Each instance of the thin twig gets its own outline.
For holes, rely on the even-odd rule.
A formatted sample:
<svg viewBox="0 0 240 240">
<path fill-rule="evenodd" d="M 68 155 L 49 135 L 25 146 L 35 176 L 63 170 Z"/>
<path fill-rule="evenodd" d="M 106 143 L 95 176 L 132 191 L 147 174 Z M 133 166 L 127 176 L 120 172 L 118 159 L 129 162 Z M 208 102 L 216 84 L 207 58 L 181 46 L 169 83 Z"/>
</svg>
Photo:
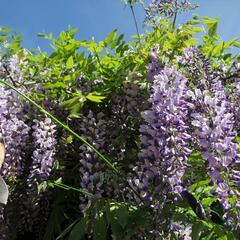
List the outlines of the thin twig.
<svg viewBox="0 0 240 240">
<path fill-rule="evenodd" d="M 130 5 L 131 13 L 132 13 L 135 25 L 135 26 L 139 40 L 140 43 L 140 35 L 138 26 L 136 18 L 134 9 L 132 4 Z"/>
<path fill-rule="evenodd" d="M 16 83 L 11 76 L 10 73 L 5 65 L 3 63 L 3 67 L 7 74 L 14 87 L 17 87 L 17 84 Z"/>
<path fill-rule="evenodd" d="M 177 0 L 175 0 L 175 9 L 173 21 L 173 29 L 175 29 L 176 22 L 178 10 L 177 9 Z"/>
<path fill-rule="evenodd" d="M 173 29 L 175 29 L 176 22 L 177 16 L 177 12 L 176 10 L 174 14 L 173 25 Z"/>
</svg>

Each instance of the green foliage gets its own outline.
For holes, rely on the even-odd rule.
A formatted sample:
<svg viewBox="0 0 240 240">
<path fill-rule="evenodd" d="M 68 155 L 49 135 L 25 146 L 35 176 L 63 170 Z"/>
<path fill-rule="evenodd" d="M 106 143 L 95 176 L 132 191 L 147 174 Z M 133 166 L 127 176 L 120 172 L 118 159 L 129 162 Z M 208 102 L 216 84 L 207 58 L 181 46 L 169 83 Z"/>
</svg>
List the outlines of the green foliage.
<svg viewBox="0 0 240 240">
<path fill-rule="evenodd" d="M 66 230 L 70 232 L 69 235 L 68 240 L 78 240 L 85 239 L 85 234 L 92 234 L 93 239 L 106 239 L 107 232 L 111 232 L 118 240 L 133 236 L 136 233 L 137 229 L 144 229 L 146 226 L 148 215 L 147 211 L 143 209 L 123 203 L 117 202 L 112 202 L 108 200 L 93 200 L 86 209 L 84 215 L 81 219 L 76 222 L 74 222 L 75 226 L 70 225 Z"/>
<path fill-rule="evenodd" d="M 92 40 L 79 40 L 75 38 L 77 31 L 70 26 L 55 39 L 52 34 L 41 33 L 37 35 L 49 41 L 53 51 L 49 54 L 39 51 L 24 51 L 21 46 L 21 37 L 3 26 L 0 30 L 1 55 L 5 62 L 11 55 L 16 54 L 26 63 L 21 66 L 24 78 L 24 87 L 30 92 L 28 97 L 10 84 L 0 80 L 0 82 L 13 89 L 66 130 L 70 136 L 62 134 L 59 138 L 63 137 L 65 143 L 72 147 L 71 151 L 78 155 L 78 149 L 74 148 L 75 137 L 90 148 L 111 169 L 111 177 L 124 173 L 124 169 L 128 168 L 131 162 L 136 160 L 137 155 L 138 143 L 134 136 L 130 141 L 135 147 L 130 146 L 125 159 L 116 165 L 94 147 L 94 143 L 88 141 L 70 128 L 68 124 L 61 121 L 52 115 L 44 108 L 39 105 L 48 102 L 53 102 L 62 109 L 69 111 L 66 122 L 73 123 L 75 118 L 80 118 L 84 109 L 100 109 L 105 111 L 113 99 L 121 90 L 124 82 L 136 83 L 146 95 L 149 94 L 149 83 L 146 78 L 146 67 L 149 62 L 149 53 L 154 46 L 161 52 L 159 61 L 166 62 L 170 64 L 176 61 L 175 57 L 183 54 L 184 49 L 197 45 L 204 55 L 211 60 L 212 68 L 217 68 L 221 64 L 227 65 L 230 73 L 233 63 L 240 57 L 227 52 L 234 47 L 240 48 L 239 38 L 233 38 L 225 42 L 221 40 L 217 33 L 218 23 L 218 18 L 199 17 L 195 14 L 192 19 L 173 30 L 173 22 L 166 18 L 161 19 L 156 26 L 141 37 L 133 36 L 131 41 L 124 40 L 124 35 L 119 35 L 115 29 L 103 40 L 99 42 Z M 54 200 L 45 234 L 43 240 L 61 239 L 76 240 L 86 239 L 87 233 L 95 240 L 107 239 L 112 234 L 117 240 L 126 239 L 135 239 L 138 232 L 148 232 L 151 219 L 152 209 L 141 205 L 131 205 L 124 202 L 106 198 L 95 199 L 93 195 L 79 188 L 67 185 L 62 183 L 62 177 L 57 180 L 43 183 L 38 186 L 39 192 L 43 192 L 50 187 L 54 190 Z M 204 239 L 234 239 L 234 234 L 224 227 L 224 222 L 222 218 L 222 210 L 216 198 L 212 193 L 214 188 L 210 183 L 210 179 L 205 170 L 205 162 L 201 155 L 201 152 L 196 150 L 192 153 L 187 162 L 191 167 L 183 176 L 189 191 L 188 197 L 184 198 L 173 206 L 168 206 L 169 214 L 173 214 L 173 221 L 180 221 L 186 224 L 191 224 L 193 240 Z M 76 215 L 69 217 L 67 206 L 68 199 L 57 187 L 69 192 L 88 195 L 91 199 L 83 214 L 79 214 L 79 210 L 73 210 Z M 129 143 L 123 132 L 119 130 L 114 141 L 115 146 Z M 128 134 L 130 128 L 135 135 L 133 123 L 128 126 Z M 57 170 L 62 173 L 59 169 L 70 170 L 66 166 L 62 166 Z M 198 41 L 197 34 L 201 34 L 202 44 Z M 236 203 L 237 199 L 228 199 L 232 204 Z M 199 212 L 207 215 L 199 218 Z M 136 1 L 127 1 L 130 5 Z M 240 142 L 239 137 L 235 141 Z M 125 124 L 128 125 L 127 118 Z"/>
</svg>

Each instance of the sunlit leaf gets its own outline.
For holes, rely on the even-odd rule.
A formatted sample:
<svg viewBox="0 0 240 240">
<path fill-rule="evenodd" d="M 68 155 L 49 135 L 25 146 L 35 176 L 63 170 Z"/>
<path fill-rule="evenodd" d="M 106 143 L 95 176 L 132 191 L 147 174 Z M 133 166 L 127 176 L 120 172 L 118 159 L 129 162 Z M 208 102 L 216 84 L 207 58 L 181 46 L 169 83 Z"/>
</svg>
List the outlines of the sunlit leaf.
<svg viewBox="0 0 240 240">
<path fill-rule="evenodd" d="M 90 92 L 86 97 L 87 99 L 93 102 L 101 103 L 104 98 L 105 100 L 106 96 L 104 96 L 99 95 L 99 93 L 95 92 Z"/>
<path fill-rule="evenodd" d="M 72 69 L 74 64 L 73 58 L 74 57 L 70 56 L 67 61 L 66 64 L 66 68 L 68 69 Z"/>
</svg>

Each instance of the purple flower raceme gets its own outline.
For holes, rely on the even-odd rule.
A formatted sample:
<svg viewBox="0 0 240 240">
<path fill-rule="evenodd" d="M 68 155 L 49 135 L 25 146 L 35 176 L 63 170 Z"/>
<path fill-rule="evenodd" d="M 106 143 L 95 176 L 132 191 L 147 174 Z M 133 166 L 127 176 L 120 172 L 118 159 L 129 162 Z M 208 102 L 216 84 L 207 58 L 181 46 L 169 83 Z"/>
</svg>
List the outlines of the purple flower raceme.
<svg viewBox="0 0 240 240">
<path fill-rule="evenodd" d="M 122 95 L 116 95 L 113 97 L 111 110 L 111 114 L 114 121 L 118 121 L 120 120 L 122 122 L 121 125 L 125 123 L 131 118 L 131 120 L 139 121 L 138 119 L 139 109 L 139 105 L 142 104 L 143 98 L 141 95 L 141 91 L 138 85 L 130 82 L 125 82 L 122 87 Z"/>
<path fill-rule="evenodd" d="M 88 192 L 93 194 L 96 197 L 101 197 L 104 191 L 103 180 L 105 165 L 93 151 L 92 149 L 85 145 L 81 145 L 80 148 L 81 153 L 80 154 L 80 170 L 79 168 L 81 180 L 80 184 L 83 189 Z M 98 113 L 96 117 L 91 110 L 88 115 L 82 118 L 79 124 L 79 128 L 80 134 L 86 138 L 95 148 L 100 149 L 98 148 L 104 149 L 105 139 L 105 134 L 107 130 L 107 126 L 104 117 L 104 113 Z M 87 203 L 91 198 L 86 196 L 80 198 L 80 209 L 83 210 Z"/>
<path fill-rule="evenodd" d="M 27 104 L 23 103 L 21 98 L 13 91 L 1 85 L 0 90 L 0 139 L 5 145 L 6 151 L 5 160 L 0 172 L 1 176 L 5 179 L 11 190 L 9 200 L 6 209 L 5 214 L 8 223 L 4 226 L 7 239 L 15 239 L 18 230 L 23 234 L 27 231 L 31 230 L 34 224 L 40 226 L 40 224 L 36 224 L 37 216 L 39 211 L 38 204 L 41 197 L 38 191 L 39 184 L 48 179 L 51 171 L 55 152 L 55 126 L 50 119 L 40 120 L 35 120 L 34 126 L 31 126 L 32 122 L 29 117 L 32 110 Z M 0 64 L 1 77 L 8 81 L 13 81 L 17 85 L 22 82 L 22 74 L 18 66 L 23 62 L 15 55 L 8 61 L 8 65 L 4 67 Z M 20 91 L 25 92 L 25 88 L 19 87 Z M 39 115 L 33 115 L 39 118 Z"/>
<path fill-rule="evenodd" d="M 177 55 L 176 60 L 180 65 L 184 67 L 182 71 L 183 71 L 184 76 L 185 76 L 190 80 L 189 84 L 196 88 L 199 88 L 203 90 L 209 89 L 211 84 L 212 79 L 216 79 L 216 75 L 214 72 L 211 68 L 211 65 L 209 61 L 199 49 L 195 47 L 191 47 L 186 49 L 185 48 L 183 56 L 178 56 Z"/>
<path fill-rule="evenodd" d="M 13 208 L 14 208 L 12 203 L 14 200 L 14 189 L 18 183 L 18 178 L 22 175 L 25 164 L 25 160 L 27 155 L 26 150 L 26 146 L 28 146 L 29 141 L 29 137 L 30 127 L 26 124 L 27 116 L 24 111 L 25 107 L 18 95 L 13 91 L 7 88 L 1 84 L 0 89 L 0 140 L 5 146 L 5 157 L 3 165 L 0 171 L 0 173 L 11 189 L 9 198 L 7 208 L 4 215 L 3 223 L 1 229 L 4 229 L 5 233 L 1 232 L 1 236 L 5 235 L 6 239 L 10 239 L 12 235 L 12 232 L 9 236 L 12 227 L 11 224 L 6 224 L 6 219 L 12 219 L 14 223 L 15 221 L 14 217 L 15 215 Z M 0 63 L 1 78 L 5 79 L 5 81 L 9 81 L 8 77 L 14 75 L 16 84 L 21 82 L 21 73 L 18 66 L 20 61 L 17 58 L 17 56 L 14 56 L 10 59 L 8 68 L 4 66 L 3 62 Z"/>
<path fill-rule="evenodd" d="M 9 66 L 9 73 L 10 77 L 19 83 L 22 82 L 23 78 L 23 76 L 22 71 L 21 71 L 19 66 L 24 63 L 24 59 L 19 59 L 18 54 L 13 55 L 11 58 L 10 58 L 8 66 Z"/>
<path fill-rule="evenodd" d="M 227 198 L 233 194 L 234 194 L 234 188 L 230 187 L 229 183 L 239 185 L 238 179 L 239 173 L 236 168 L 239 163 L 238 145 L 235 141 L 236 135 L 234 128 L 234 116 L 231 110 L 231 106 L 226 97 L 224 90 L 219 81 L 215 80 L 215 84 L 213 86 L 211 91 L 195 89 L 194 91 L 188 91 L 188 95 L 193 103 L 192 107 L 193 107 L 191 115 L 192 123 L 194 130 L 193 134 L 198 138 L 200 147 L 202 152 L 202 157 L 205 158 L 207 171 L 214 185 L 216 186 L 215 193 L 218 199 L 225 211 L 224 218 L 227 219 L 230 213 L 231 206 Z"/>
<path fill-rule="evenodd" d="M 28 180 L 28 186 L 30 186 L 34 182 L 40 183 L 48 179 L 49 176 L 51 172 L 54 160 L 55 151 L 56 143 L 55 132 L 56 134 L 56 126 L 52 121 L 51 119 L 47 118 L 43 119 L 45 120 L 34 120 L 35 126 L 34 124 L 32 128 L 33 130 L 33 134 L 32 134 L 34 141 L 35 149 L 33 152 L 32 157 L 33 161 Z"/>
<path fill-rule="evenodd" d="M 0 87 L 0 137 L 1 142 L 4 142 L 6 149 L 6 154 L 4 164 L 0 172 L 3 177 L 9 180 L 14 181 L 22 172 L 24 166 L 25 150 L 25 146 L 27 145 L 30 128 L 25 122 L 27 118 L 24 111 L 26 104 L 22 103 L 20 98 L 15 92 L 10 89 L 6 89 L 2 84 Z M 18 65 L 22 62 L 21 61 L 16 54 L 10 58 L 9 62 L 8 71 L 3 67 L 4 63 L 0 60 L 0 70 L 2 75 L 1 77 L 6 79 L 8 81 L 9 74 L 13 78 L 16 83 L 21 83 L 22 79 L 22 75 Z M 23 88 L 19 90 L 24 91 Z"/>
<path fill-rule="evenodd" d="M 27 231 L 32 231 L 33 225 L 37 226 L 36 221 L 38 221 L 37 215 L 40 210 L 39 203 L 41 199 L 41 194 L 38 189 L 39 185 L 43 182 L 49 179 L 53 165 L 56 145 L 57 142 L 55 136 L 56 130 L 56 126 L 50 118 L 46 118 L 42 120 L 34 120 L 34 125 L 32 126 L 33 134 L 32 132 L 33 147 L 32 160 L 31 164 L 29 168 L 29 173 L 26 182 L 25 192 L 22 193 L 21 196 L 23 204 L 22 209 L 22 219 L 20 227 L 19 225 L 19 230 L 23 229 Z"/>
<path fill-rule="evenodd" d="M 159 60 L 159 46 L 157 46 L 153 48 L 150 53 L 148 66 L 147 67 L 147 77 L 148 81 L 153 82 L 154 80 L 155 75 L 159 73 L 163 68 L 164 67 L 164 63 Z"/>
<path fill-rule="evenodd" d="M 137 151 L 137 146 L 136 142 L 138 138 L 139 133 L 138 131 L 141 120 L 141 111 L 146 108 L 146 104 L 144 100 L 144 93 L 140 87 L 140 86 L 133 82 L 138 77 L 136 73 L 129 73 L 128 81 L 124 82 L 120 89 L 112 96 L 112 100 L 110 110 L 111 111 L 106 114 L 108 117 L 104 119 L 107 121 L 108 128 L 109 130 L 107 139 L 106 149 L 116 162 L 121 165 L 128 156 L 132 153 Z M 133 161 L 135 161 L 136 154 L 134 154 Z"/>
<path fill-rule="evenodd" d="M 236 78 L 232 84 L 231 86 L 231 90 L 229 91 L 228 96 L 232 104 L 232 111 L 234 115 L 235 121 L 235 127 L 234 125 L 236 132 L 237 130 L 238 135 L 240 135 L 240 104 L 239 106 L 240 98 L 240 78 Z"/>
<path fill-rule="evenodd" d="M 5 178 L 13 181 L 22 173 L 23 165 L 24 165 L 25 147 L 28 141 L 28 136 L 30 129 L 24 122 L 25 118 L 23 114 L 23 110 L 24 106 L 20 101 L 20 100 L 16 94 L 10 90 L 6 90 L 3 86 L 0 86 L 0 102 L 1 106 L 0 127 L 1 142 L 4 142 L 6 150 L 6 154 L 5 159 L 3 166 L 1 170 L 1 175 Z"/>
<path fill-rule="evenodd" d="M 142 114 L 145 124 L 141 125 L 140 129 L 141 137 L 141 150 L 139 154 L 139 159 L 141 160 L 141 164 L 135 168 L 136 176 L 129 180 L 131 184 L 139 189 L 142 199 L 154 205 L 156 204 L 163 205 L 162 199 L 164 194 L 168 195 L 171 191 L 175 196 L 179 197 L 183 189 L 182 183 L 182 179 L 185 169 L 185 162 L 191 152 L 189 145 L 191 136 L 189 134 L 189 127 L 187 126 L 188 114 L 188 106 L 185 97 L 187 90 L 187 80 L 174 68 L 165 67 L 155 78 L 152 89 L 153 92 L 150 98 L 152 105 L 151 110 L 145 111 Z"/>
</svg>

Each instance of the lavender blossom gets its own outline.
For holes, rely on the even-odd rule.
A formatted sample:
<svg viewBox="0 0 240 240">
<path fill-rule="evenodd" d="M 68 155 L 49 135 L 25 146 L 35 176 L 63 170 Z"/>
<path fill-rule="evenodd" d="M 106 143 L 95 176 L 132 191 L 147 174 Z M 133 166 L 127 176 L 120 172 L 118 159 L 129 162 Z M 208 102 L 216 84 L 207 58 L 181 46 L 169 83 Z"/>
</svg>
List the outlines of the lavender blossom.
<svg viewBox="0 0 240 240">
<path fill-rule="evenodd" d="M 191 116 L 192 118 L 192 124 L 195 129 L 194 134 L 198 138 L 202 153 L 202 157 L 206 160 L 206 167 L 213 184 L 216 186 L 215 193 L 218 199 L 225 211 L 224 217 L 227 219 L 230 213 L 231 206 L 227 198 L 234 193 L 234 189 L 230 188 L 228 182 L 231 181 L 239 186 L 239 182 L 237 180 L 239 173 L 236 168 L 237 164 L 239 167 L 239 156 L 237 151 L 238 147 L 235 141 L 236 135 L 234 128 L 234 121 L 233 114 L 231 111 L 231 106 L 227 99 L 220 82 L 216 81 L 214 85 L 213 84 L 212 92 L 206 90 L 204 91 L 197 89 L 193 92 L 189 91 L 188 93 L 190 97 L 194 102 Z"/>
<path fill-rule="evenodd" d="M 37 216 L 40 210 L 39 204 L 42 198 L 39 192 L 38 187 L 42 182 L 48 180 L 53 166 L 55 152 L 56 142 L 55 135 L 56 129 L 56 125 L 52 123 L 51 119 L 47 118 L 43 120 L 34 120 L 34 124 L 32 127 L 33 133 L 32 133 L 34 149 L 32 156 L 32 162 L 29 169 L 29 173 L 26 182 L 25 192 L 19 195 L 22 199 L 22 204 L 23 204 L 21 212 L 22 215 L 21 220 L 21 224 L 18 228 L 19 230 L 23 229 L 26 231 L 31 231 L 35 223 L 36 226 Z"/>
<path fill-rule="evenodd" d="M 184 67 L 183 72 L 184 75 L 189 79 L 190 79 L 190 84 L 197 88 L 199 88 L 203 90 L 209 89 L 211 84 L 212 79 L 216 79 L 216 75 L 212 69 L 209 60 L 200 52 L 198 48 L 192 47 L 191 47 L 184 50 L 184 55 L 182 56 L 178 56 L 177 55 L 176 60 L 180 65 Z"/>
<path fill-rule="evenodd" d="M 80 154 L 80 170 L 79 168 L 81 180 L 80 184 L 82 189 L 88 192 L 94 194 L 95 197 L 101 197 L 104 191 L 103 184 L 103 180 L 104 164 L 94 152 L 86 145 L 82 145 L 80 148 L 81 153 Z M 105 142 L 106 124 L 104 120 L 104 113 L 97 113 L 96 119 L 92 111 L 90 111 L 88 115 L 82 118 L 80 124 L 79 128 L 80 134 L 84 136 L 92 145 L 98 149 L 104 147 Z M 83 209 L 86 205 L 86 203 L 91 199 L 87 196 L 85 196 L 80 198 L 81 202 L 80 205 L 80 209 L 84 210 Z"/>
<path fill-rule="evenodd" d="M 164 194 L 169 195 L 170 192 L 175 193 L 178 197 L 183 189 L 182 183 L 182 179 L 185 169 L 185 161 L 191 152 L 188 145 L 190 140 L 189 129 L 186 123 L 188 118 L 188 111 L 185 96 L 187 89 L 186 83 L 187 82 L 175 68 L 169 68 L 165 67 L 155 78 L 153 88 L 153 93 L 150 99 L 152 105 L 152 109 L 142 113 L 143 119 L 145 120 L 146 124 L 141 125 L 140 129 L 141 135 L 141 142 L 142 148 L 139 154 L 139 158 L 141 159 L 141 164 L 135 167 L 136 176 L 129 180 L 132 185 L 138 188 L 143 200 L 149 202 L 154 205 L 163 205 Z M 155 195 L 159 201 L 157 204 Z"/>
<path fill-rule="evenodd" d="M 23 78 L 23 76 L 22 71 L 21 71 L 19 66 L 23 63 L 23 59 L 19 59 L 18 54 L 16 54 L 14 55 L 10 58 L 8 66 L 9 68 L 9 74 L 11 78 L 15 80 L 15 81 L 19 83 L 22 82 Z"/>
<path fill-rule="evenodd" d="M 231 88 L 228 94 L 228 98 L 230 99 L 232 106 L 232 111 L 234 115 L 235 121 L 235 129 L 239 135 L 240 133 L 240 107 L 239 103 L 240 99 L 240 79 L 238 78 L 237 77 L 233 83 L 232 82 Z"/>
<path fill-rule="evenodd" d="M 2 84 L 0 87 L 0 104 L 1 108 L 0 115 L 0 127 L 1 129 L 0 134 L 1 142 L 4 142 L 6 150 L 6 154 L 4 164 L 0 172 L 3 177 L 12 181 L 15 181 L 17 177 L 21 174 L 24 166 L 25 151 L 25 147 L 28 141 L 28 136 L 30 129 L 25 123 L 26 119 L 24 108 L 25 108 L 25 104 L 22 103 L 19 97 L 15 92 L 10 89 L 6 89 Z M 1 70 L 3 77 L 6 77 L 6 81 L 9 81 L 8 77 L 11 76 L 13 80 L 19 83 L 22 81 L 21 76 L 21 72 L 19 68 L 20 60 L 17 55 L 14 55 L 10 60 L 9 66 L 5 68 L 3 62 L 0 63 Z"/>
<path fill-rule="evenodd" d="M 151 82 L 155 81 L 154 80 L 154 76 L 162 70 L 164 66 L 164 63 L 160 62 L 159 57 L 159 46 L 156 46 L 156 47 L 152 49 L 150 55 L 149 59 L 149 63 L 147 67 L 147 79 Z"/>
<path fill-rule="evenodd" d="M 25 118 L 23 113 L 24 105 L 20 101 L 18 97 L 14 92 L 10 90 L 6 90 L 2 85 L 0 88 L 0 98 L 1 112 L 0 123 L 1 131 L 0 133 L 1 137 L 1 141 L 5 143 L 6 150 L 6 154 L 4 163 L 2 168 L 0 172 L 3 177 L 7 179 L 11 179 L 13 181 L 21 174 L 24 166 L 24 162 L 23 160 L 25 156 L 25 147 L 28 141 L 28 136 L 30 129 L 24 122 Z"/>
<path fill-rule="evenodd" d="M 49 176 L 51 172 L 54 160 L 56 140 L 55 138 L 56 126 L 52 121 L 51 119 L 47 118 L 45 118 L 45 119 L 41 121 L 37 120 L 34 120 L 35 125 L 32 127 L 33 131 L 34 131 L 32 135 L 34 140 L 35 149 L 32 156 L 33 161 L 28 180 L 28 186 L 31 187 L 32 183 L 36 181 L 38 184 L 48 179 Z"/>
</svg>

